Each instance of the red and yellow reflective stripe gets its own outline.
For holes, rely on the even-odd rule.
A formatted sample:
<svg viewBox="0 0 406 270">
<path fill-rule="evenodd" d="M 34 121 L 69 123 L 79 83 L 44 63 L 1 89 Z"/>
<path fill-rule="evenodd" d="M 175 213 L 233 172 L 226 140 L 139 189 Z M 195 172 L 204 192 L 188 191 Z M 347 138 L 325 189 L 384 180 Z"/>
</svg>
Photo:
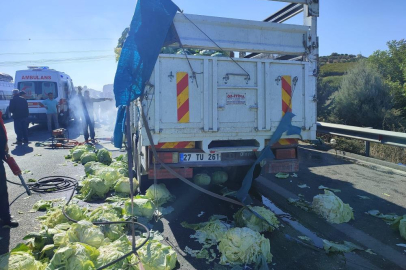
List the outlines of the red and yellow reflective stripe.
<svg viewBox="0 0 406 270">
<path fill-rule="evenodd" d="M 159 144 L 155 146 L 157 149 L 180 149 L 195 148 L 195 142 L 187 141 L 185 142 L 175 142 L 159 143 Z"/>
<path fill-rule="evenodd" d="M 291 76 L 285 75 L 287 76 L 282 76 L 282 115 L 283 117 L 286 113 L 287 112 L 292 112 L 292 87 Z M 280 139 L 278 142 L 273 145 L 273 147 L 282 146 L 295 145 L 299 144 L 297 139 Z"/>
<path fill-rule="evenodd" d="M 178 72 L 176 76 L 177 82 L 177 118 L 179 123 L 187 123 L 190 121 L 189 108 L 189 83 L 188 78 L 189 80 L 188 73 L 186 72 Z"/>
<path fill-rule="evenodd" d="M 281 139 L 276 143 L 275 142 L 274 146 L 281 146 L 292 145 L 296 145 L 298 144 L 298 140 L 296 139 Z"/>
<path fill-rule="evenodd" d="M 292 112 L 292 93 L 291 80 L 291 76 L 282 76 L 282 116 L 285 115 L 286 112 Z"/>
</svg>

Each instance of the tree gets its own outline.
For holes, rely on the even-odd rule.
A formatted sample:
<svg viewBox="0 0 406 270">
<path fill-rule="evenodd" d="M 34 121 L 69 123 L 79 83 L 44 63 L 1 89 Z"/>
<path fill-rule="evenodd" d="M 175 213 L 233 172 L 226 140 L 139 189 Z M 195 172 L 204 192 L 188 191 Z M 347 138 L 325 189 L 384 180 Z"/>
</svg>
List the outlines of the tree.
<svg viewBox="0 0 406 270">
<path fill-rule="evenodd" d="M 369 62 L 375 66 L 383 76 L 391 91 L 391 93 L 394 97 L 394 104 L 396 109 L 400 110 L 401 114 L 406 118 L 406 40 L 404 39 L 398 41 L 391 41 L 387 43 L 388 49 L 387 51 L 376 51 L 368 58 Z"/>
<path fill-rule="evenodd" d="M 120 57 L 122 48 L 129 32 L 130 28 L 128 26 L 127 29 L 126 27 L 122 33 L 121 37 L 118 39 L 118 43 L 114 51 L 116 55 L 116 59 L 117 63 Z"/>
<path fill-rule="evenodd" d="M 341 122 L 348 125 L 360 126 L 378 128 L 384 128 L 385 119 L 392 108 L 393 104 L 389 88 L 377 70 L 366 61 L 360 61 L 354 68 L 348 71 L 347 75 L 344 76 L 339 89 L 334 98 L 334 116 Z"/>
</svg>

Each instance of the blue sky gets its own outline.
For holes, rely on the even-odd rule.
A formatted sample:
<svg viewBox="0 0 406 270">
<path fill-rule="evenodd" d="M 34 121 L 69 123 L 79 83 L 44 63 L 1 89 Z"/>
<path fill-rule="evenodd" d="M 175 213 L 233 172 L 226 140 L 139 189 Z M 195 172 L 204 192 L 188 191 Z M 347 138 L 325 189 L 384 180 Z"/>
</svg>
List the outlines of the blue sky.
<svg viewBox="0 0 406 270">
<path fill-rule="evenodd" d="M 122 31 L 130 23 L 137 0 L 102 1 L 98 0 L 71 0 L 67 1 L 55 0 L 23 0 L 11 1 L 7 0 L 2 2 L 2 10 L 0 20 L 0 71 L 14 76 L 16 70 L 25 69 L 27 65 L 40 64 L 42 60 L 56 60 L 53 62 L 41 64 L 67 73 L 73 78 L 75 85 L 84 85 L 101 91 L 103 84 L 113 83 L 116 67 L 113 50 Z M 386 41 L 406 39 L 406 17 L 403 13 L 406 9 L 406 1 L 402 0 L 379 1 L 375 0 L 320 0 L 320 16 L 318 22 L 318 32 L 320 43 L 320 55 L 328 55 L 332 52 L 369 55 L 376 50 L 386 50 Z M 262 20 L 287 4 L 262 0 L 173 0 L 186 13 L 246 19 Z M 298 24 L 302 22 L 301 14 L 286 23 Z"/>
</svg>

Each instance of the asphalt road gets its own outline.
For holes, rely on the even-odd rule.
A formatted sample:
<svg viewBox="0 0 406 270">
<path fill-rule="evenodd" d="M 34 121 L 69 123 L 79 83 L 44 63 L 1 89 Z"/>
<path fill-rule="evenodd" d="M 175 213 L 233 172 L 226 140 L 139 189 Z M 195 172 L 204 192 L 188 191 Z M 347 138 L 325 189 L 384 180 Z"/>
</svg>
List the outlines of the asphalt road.
<svg viewBox="0 0 406 270">
<path fill-rule="evenodd" d="M 321 152 L 302 148 L 300 152 L 301 162 L 299 176 L 286 179 L 278 179 L 271 175 L 263 174 L 256 180 L 252 193 L 256 205 L 261 205 L 264 201 L 274 209 L 278 209 L 289 215 L 289 219 L 297 221 L 301 226 L 294 228 L 286 221 L 281 221 L 283 226 L 277 231 L 264 235 L 270 239 L 273 261 L 270 265 L 270 269 L 406 269 L 406 249 L 395 245 L 406 241 L 401 239 L 398 231 L 394 231 L 383 221 L 365 214 L 367 210 L 377 209 L 384 213 L 406 214 L 406 174 L 370 164 L 345 159 Z M 194 231 L 181 227 L 180 223 L 184 221 L 194 223 L 206 221 L 213 214 L 225 215 L 231 220 L 238 207 L 210 197 L 195 190 L 177 180 L 163 180 L 169 190 L 176 196 L 176 200 L 170 204 L 175 209 L 172 213 L 157 221 L 150 221 L 151 228 L 162 232 L 165 242 L 173 247 L 178 253 L 178 269 L 232 269 L 218 265 L 218 261 L 208 264 L 202 259 L 193 258 L 184 252 L 186 246 L 196 250 L 201 246 L 189 237 Z M 84 174 L 83 168 L 65 160 L 64 156 L 69 152 L 65 149 L 49 149 L 42 147 L 35 147 L 35 142 L 45 140 L 49 135 L 45 127 L 35 126 L 30 128 L 30 144 L 26 146 L 11 146 L 10 150 L 22 170 L 30 170 L 29 174 L 24 174 L 26 181 L 30 178 L 38 179 L 42 177 L 54 175 L 64 175 L 78 178 Z M 342 190 L 337 194 L 345 203 L 349 203 L 354 210 L 355 219 L 346 224 L 332 225 L 313 213 L 305 211 L 287 203 L 287 199 L 302 194 L 307 201 L 311 201 L 314 196 L 323 192 L 317 188 L 321 185 Z M 20 242 L 28 232 L 40 230 L 39 222 L 35 218 L 43 213 L 30 213 L 31 206 L 38 200 L 66 197 L 68 193 L 40 195 L 36 194 L 28 198 L 25 194 L 12 205 L 11 210 L 14 217 L 20 222 L 20 227 L 13 229 L 0 228 L 0 255 Z M 334 241 L 351 241 L 367 249 L 371 249 L 376 255 L 361 251 L 344 254 L 327 254 L 322 250 L 290 240 L 311 231 L 319 238 Z M 8 184 L 10 202 L 24 191 L 21 187 Z M 109 138 L 113 131 L 103 125 L 96 129 L 96 137 Z M 114 156 L 122 154 L 107 141 L 101 141 L 100 146 L 112 150 Z M 10 143 L 16 139 L 12 127 L 13 123 L 6 123 Z M 229 179 L 229 189 L 238 188 L 240 179 Z M 83 136 L 71 128 L 70 135 L 72 139 L 83 140 Z M 17 178 L 6 168 L 9 180 L 19 182 Z M 299 188 L 298 184 L 307 184 L 310 188 Z M 360 199 L 357 195 L 367 196 L 371 199 Z M 212 187 L 215 192 L 219 188 Z"/>
</svg>

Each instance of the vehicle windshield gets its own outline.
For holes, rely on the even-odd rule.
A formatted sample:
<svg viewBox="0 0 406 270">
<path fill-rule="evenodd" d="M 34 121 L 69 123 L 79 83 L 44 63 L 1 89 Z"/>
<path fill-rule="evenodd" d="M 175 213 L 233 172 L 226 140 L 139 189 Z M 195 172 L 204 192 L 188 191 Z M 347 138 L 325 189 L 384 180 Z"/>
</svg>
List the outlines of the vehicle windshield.
<svg viewBox="0 0 406 270">
<path fill-rule="evenodd" d="M 26 92 L 26 94 L 25 98 L 28 100 L 44 100 L 48 98 L 48 93 L 53 93 L 55 99 L 56 98 L 58 97 L 57 85 L 56 82 L 45 82 L 41 81 L 31 82 L 27 81 L 29 82 L 19 82 L 18 85 L 18 90 Z"/>
</svg>

